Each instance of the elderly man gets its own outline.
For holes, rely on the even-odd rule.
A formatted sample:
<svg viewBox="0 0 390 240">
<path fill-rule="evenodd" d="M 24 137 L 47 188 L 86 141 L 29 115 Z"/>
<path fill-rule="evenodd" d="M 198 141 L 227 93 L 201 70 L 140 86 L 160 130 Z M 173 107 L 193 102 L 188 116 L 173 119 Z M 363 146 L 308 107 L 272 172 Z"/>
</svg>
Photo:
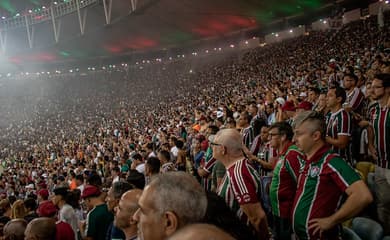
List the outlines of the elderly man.
<svg viewBox="0 0 390 240">
<path fill-rule="evenodd" d="M 226 174 L 218 190 L 218 194 L 223 198 L 224 198 L 229 207 L 234 211 L 241 220 L 253 228 L 262 239 L 268 239 L 269 234 L 267 220 L 265 212 L 262 207 L 258 193 L 261 192 L 261 183 L 259 174 L 256 171 L 250 164 L 248 160 L 243 154 L 243 147 L 241 135 L 235 129 L 225 129 L 218 132 L 214 139 L 214 142 L 209 143 L 213 146 L 213 157 L 221 161 L 226 168 Z"/>
<path fill-rule="evenodd" d="M 138 202 L 139 198 L 143 191 L 139 189 L 134 189 L 130 190 L 123 194 L 118 204 L 115 209 L 115 216 L 114 223 L 115 227 L 119 228 L 124 232 L 126 240 L 133 240 L 137 239 L 137 223 L 132 217 L 138 209 Z"/>
<path fill-rule="evenodd" d="M 295 141 L 298 148 L 302 150 L 306 156 L 306 162 L 298 180 L 297 190 L 293 204 L 292 221 L 293 228 L 295 233 L 299 239 L 339 239 L 340 233 L 338 225 L 346 220 L 355 216 L 369 204 L 373 199 L 371 194 L 365 183 L 361 180 L 359 176 L 338 154 L 334 153 L 326 143 L 325 136 L 325 122 L 322 115 L 316 112 L 307 111 L 298 115 L 295 120 Z M 339 207 L 341 197 L 345 193 L 347 197 L 346 201 Z"/>
<path fill-rule="evenodd" d="M 139 208 L 133 216 L 134 220 L 138 222 L 138 237 L 144 240 L 160 240 L 165 239 L 170 236 L 185 225 L 198 222 L 202 220 L 206 214 L 207 200 L 205 192 L 196 180 L 188 174 L 183 172 L 169 172 L 156 176 L 144 190 L 138 202 Z"/>
</svg>

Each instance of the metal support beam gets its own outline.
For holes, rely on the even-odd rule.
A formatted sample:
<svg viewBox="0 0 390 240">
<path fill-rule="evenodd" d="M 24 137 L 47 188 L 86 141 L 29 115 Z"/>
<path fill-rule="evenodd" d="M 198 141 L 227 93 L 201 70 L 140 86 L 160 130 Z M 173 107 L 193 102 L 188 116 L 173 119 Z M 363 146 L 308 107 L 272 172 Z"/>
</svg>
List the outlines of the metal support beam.
<svg viewBox="0 0 390 240">
<path fill-rule="evenodd" d="M 82 12 L 82 9 L 80 7 L 80 0 L 76 0 L 77 11 L 79 24 L 80 25 L 80 29 L 81 35 L 84 35 L 85 31 L 86 20 L 87 14 L 87 10 L 89 9 L 85 8 Z"/>
<path fill-rule="evenodd" d="M 103 0 L 104 10 L 106 19 L 106 23 L 108 26 L 111 22 L 112 5 L 112 0 Z"/>
<path fill-rule="evenodd" d="M 34 38 L 34 34 L 35 30 L 34 29 L 34 25 L 33 27 L 32 25 L 30 30 L 30 26 L 28 18 L 28 15 L 25 15 L 26 26 L 28 38 L 29 47 L 32 48 L 33 48 Z"/>
<path fill-rule="evenodd" d="M 7 35 L 7 31 L 5 31 L 1 30 L 0 33 L 0 43 L 1 51 L 4 53 L 6 49 Z"/>
<path fill-rule="evenodd" d="M 58 23 L 57 24 L 54 12 L 54 8 L 52 6 L 51 8 L 51 16 L 53 29 L 55 41 L 57 44 L 59 41 L 60 32 L 61 26 L 61 19 L 58 19 Z"/>
<path fill-rule="evenodd" d="M 138 0 L 131 0 L 131 8 L 130 13 L 134 12 L 136 9 Z"/>
</svg>

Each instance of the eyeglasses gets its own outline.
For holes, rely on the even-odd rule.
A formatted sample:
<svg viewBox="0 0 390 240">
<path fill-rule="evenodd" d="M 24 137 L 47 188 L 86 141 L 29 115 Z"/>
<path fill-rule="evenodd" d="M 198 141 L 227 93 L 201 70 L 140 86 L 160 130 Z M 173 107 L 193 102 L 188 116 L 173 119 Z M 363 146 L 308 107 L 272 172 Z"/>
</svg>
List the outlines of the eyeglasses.
<svg viewBox="0 0 390 240">
<path fill-rule="evenodd" d="M 222 144 L 219 144 L 214 142 L 210 142 L 210 145 L 213 146 L 222 146 Z"/>
</svg>

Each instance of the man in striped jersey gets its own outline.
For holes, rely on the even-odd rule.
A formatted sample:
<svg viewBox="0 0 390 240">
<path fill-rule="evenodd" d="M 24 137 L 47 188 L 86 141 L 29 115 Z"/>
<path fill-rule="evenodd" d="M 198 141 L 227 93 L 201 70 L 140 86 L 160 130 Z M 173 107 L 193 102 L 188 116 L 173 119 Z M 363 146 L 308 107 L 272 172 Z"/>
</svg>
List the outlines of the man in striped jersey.
<svg viewBox="0 0 390 240">
<path fill-rule="evenodd" d="M 357 87 L 358 78 L 356 75 L 352 74 L 347 74 L 345 75 L 344 76 L 344 87 L 346 91 L 347 95 L 346 103 L 348 103 L 348 104 L 347 108 L 358 114 L 362 114 L 361 110 L 362 110 L 364 98 L 364 94 L 361 92 L 360 88 Z"/>
<path fill-rule="evenodd" d="M 348 163 L 352 164 L 351 153 L 350 154 L 349 144 L 351 133 L 351 123 L 352 125 L 350 114 L 342 108 L 342 104 L 346 101 L 346 93 L 344 89 L 340 87 L 333 87 L 328 90 L 327 97 L 327 107 L 331 110 L 326 116 L 326 142 L 332 146 L 332 150 L 337 153 L 346 160 Z"/>
<path fill-rule="evenodd" d="M 306 156 L 306 161 L 305 166 L 298 179 L 297 189 L 293 205 L 292 220 L 293 229 L 299 239 L 340 239 L 340 233 L 339 224 L 356 215 L 368 205 L 373 199 L 371 194 L 365 183 L 361 180 L 358 174 L 344 161 L 328 147 L 325 141 L 325 123 L 322 116 L 316 112 L 303 112 L 296 117 L 295 122 L 295 132 L 294 139 L 298 148 L 304 152 Z M 341 198 L 345 192 L 347 196 L 346 202 L 339 207 Z"/>
<path fill-rule="evenodd" d="M 377 74 L 372 83 L 372 97 L 376 102 L 369 110 L 370 123 L 374 130 L 374 136 L 369 138 L 369 145 L 375 147 L 369 147 L 376 160 L 375 178 L 378 213 L 378 218 L 382 223 L 386 232 L 390 233 L 390 156 L 390 79 L 390 74 Z"/>
<path fill-rule="evenodd" d="M 242 140 L 248 149 L 251 149 L 252 143 L 255 137 L 253 128 L 250 124 L 252 117 L 248 112 L 242 112 L 239 117 L 237 125 L 241 130 Z"/>
<path fill-rule="evenodd" d="M 236 213 L 240 220 L 252 227 L 256 232 L 260 239 L 268 239 L 269 236 L 267 220 L 265 212 L 259 200 L 259 192 L 261 192 L 261 186 L 260 177 L 254 168 L 250 164 L 248 160 L 243 154 L 243 147 L 241 135 L 234 129 L 223 129 L 217 133 L 213 142 L 209 143 L 213 146 L 213 157 L 221 161 L 226 168 L 226 174 L 219 187 L 217 193 L 223 198 L 224 198 L 229 207 Z"/>
<path fill-rule="evenodd" d="M 277 149 L 279 158 L 274 169 L 272 181 L 270 189 L 270 198 L 272 207 L 273 221 L 273 236 L 275 240 L 290 239 L 292 234 L 291 221 L 291 211 L 300 170 L 304 165 L 304 154 L 292 143 L 293 133 L 292 127 L 287 122 L 279 122 L 271 125 L 269 132 L 270 143 L 271 147 Z"/>
</svg>

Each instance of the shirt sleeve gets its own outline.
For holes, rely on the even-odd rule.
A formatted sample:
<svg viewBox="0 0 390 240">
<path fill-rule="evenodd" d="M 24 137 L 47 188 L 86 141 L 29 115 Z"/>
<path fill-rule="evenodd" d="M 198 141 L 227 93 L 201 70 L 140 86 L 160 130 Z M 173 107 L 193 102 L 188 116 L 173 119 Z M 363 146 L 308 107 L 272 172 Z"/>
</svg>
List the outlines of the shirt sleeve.
<svg viewBox="0 0 390 240">
<path fill-rule="evenodd" d="M 296 183 L 299 176 L 301 167 L 300 161 L 301 162 L 299 158 L 302 158 L 301 154 L 300 154 L 296 151 L 289 151 L 285 158 L 286 161 L 285 162 L 286 168 L 289 173 Z"/>
<path fill-rule="evenodd" d="M 260 182 L 256 183 L 256 177 L 251 171 L 247 165 L 242 162 L 238 163 L 233 172 L 233 174 L 230 174 L 231 181 L 231 185 L 237 202 L 241 205 L 251 203 L 255 203 L 259 201 L 257 195 L 257 189 L 260 183 Z"/>
<path fill-rule="evenodd" d="M 345 160 L 339 157 L 334 157 L 329 161 L 328 166 L 331 172 L 331 177 L 336 184 L 339 188 L 341 190 L 344 192 L 350 185 L 359 180 L 360 180 L 360 177 L 357 172 L 346 163 Z"/>
<path fill-rule="evenodd" d="M 345 111 L 342 111 L 341 118 L 338 120 L 340 120 L 339 127 L 339 131 L 337 135 L 343 135 L 350 136 L 351 134 L 351 118 L 349 113 Z"/>
<path fill-rule="evenodd" d="M 96 228 L 97 224 L 96 220 L 97 220 L 92 211 L 88 216 L 87 218 L 86 235 L 88 237 L 92 237 L 96 236 L 97 229 Z"/>
</svg>

